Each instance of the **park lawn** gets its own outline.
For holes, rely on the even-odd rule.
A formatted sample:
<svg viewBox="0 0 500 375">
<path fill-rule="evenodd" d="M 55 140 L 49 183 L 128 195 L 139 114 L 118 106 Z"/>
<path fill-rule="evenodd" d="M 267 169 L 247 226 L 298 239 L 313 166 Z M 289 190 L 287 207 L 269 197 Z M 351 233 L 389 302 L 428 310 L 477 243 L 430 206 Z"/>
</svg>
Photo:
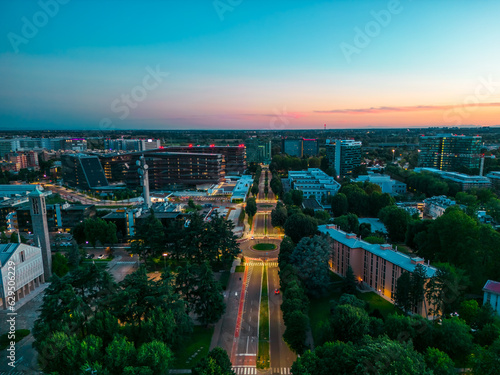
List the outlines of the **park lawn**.
<svg viewBox="0 0 500 375">
<path fill-rule="evenodd" d="M 251 247 L 255 250 L 264 251 L 274 250 L 276 249 L 276 245 L 275 244 L 267 243 L 260 243 L 253 246 Z"/>
<path fill-rule="evenodd" d="M 208 354 L 211 341 L 214 330 L 214 327 L 206 328 L 202 326 L 194 326 L 192 335 L 188 339 L 185 344 L 180 346 L 174 350 L 175 362 L 174 360 L 173 368 L 178 369 L 191 369 L 203 358 Z M 195 353 L 199 353 L 192 358 L 191 358 Z"/>
<path fill-rule="evenodd" d="M 3 350 L 7 348 L 12 340 L 8 338 L 8 333 L 4 333 L 4 334 L 0 336 L 0 350 Z M 15 340 L 14 340 L 16 343 L 28 335 L 29 335 L 30 331 L 30 330 L 25 329 L 15 330 Z"/>
<path fill-rule="evenodd" d="M 333 282 L 338 282 L 343 281 L 343 278 L 339 275 L 332 271 L 330 271 L 330 281 Z"/>
<path fill-rule="evenodd" d="M 245 268 L 245 266 L 243 265 L 239 265 L 241 266 L 236 266 L 235 268 L 235 272 L 244 272 Z"/>
<path fill-rule="evenodd" d="M 387 316 L 401 311 L 391 303 L 386 300 L 374 292 L 361 293 L 357 292 L 356 297 L 369 303 L 370 307 L 370 312 L 372 312 L 376 309 L 378 309 L 384 318 L 384 320 Z"/>
<path fill-rule="evenodd" d="M 339 292 L 331 292 L 325 296 L 318 298 L 310 298 L 309 317 L 310 321 L 310 325 L 315 343 L 318 342 L 321 332 L 321 322 L 328 322 L 330 315 L 330 300 L 339 300 L 341 293 Z"/>
</svg>

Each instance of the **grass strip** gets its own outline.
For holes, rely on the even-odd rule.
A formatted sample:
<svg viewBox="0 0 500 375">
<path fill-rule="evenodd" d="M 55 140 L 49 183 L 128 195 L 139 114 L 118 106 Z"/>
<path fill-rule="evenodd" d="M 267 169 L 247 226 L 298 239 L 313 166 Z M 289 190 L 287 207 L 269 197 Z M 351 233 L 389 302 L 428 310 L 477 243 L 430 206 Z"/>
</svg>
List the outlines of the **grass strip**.
<svg viewBox="0 0 500 375">
<path fill-rule="evenodd" d="M 268 295 L 268 289 L 267 270 L 265 266 L 264 267 L 262 279 L 261 300 L 260 304 L 259 331 L 259 340 L 257 362 L 257 369 L 265 369 L 269 368 L 270 364 L 270 358 L 269 331 L 269 318 Z"/>
</svg>

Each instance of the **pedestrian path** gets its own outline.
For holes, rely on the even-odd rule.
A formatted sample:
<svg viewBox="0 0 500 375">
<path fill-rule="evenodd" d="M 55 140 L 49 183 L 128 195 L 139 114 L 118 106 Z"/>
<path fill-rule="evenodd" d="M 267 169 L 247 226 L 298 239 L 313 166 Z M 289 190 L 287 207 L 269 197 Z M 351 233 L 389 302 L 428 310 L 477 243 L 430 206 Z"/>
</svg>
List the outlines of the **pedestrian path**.
<svg viewBox="0 0 500 375">
<path fill-rule="evenodd" d="M 233 371 L 238 375 L 250 375 L 257 374 L 257 369 L 254 367 L 232 367 Z"/>
<path fill-rule="evenodd" d="M 245 265 L 250 266 L 263 266 L 264 264 L 268 266 L 269 267 L 278 267 L 278 262 L 265 262 L 253 261 L 249 261 L 251 262 L 246 262 Z"/>
<path fill-rule="evenodd" d="M 270 369 L 272 370 L 271 374 L 283 374 L 283 375 L 287 374 L 291 374 L 290 368 L 274 368 Z"/>
<path fill-rule="evenodd" d="M 254 375 L 258 374 L 257 369 L 254 367 L 232 367 L 233 371 L 238 375 Z M 290 375 L 291 373 L 290 368 L 271 368 L 271 374 Z"/>
</svg>

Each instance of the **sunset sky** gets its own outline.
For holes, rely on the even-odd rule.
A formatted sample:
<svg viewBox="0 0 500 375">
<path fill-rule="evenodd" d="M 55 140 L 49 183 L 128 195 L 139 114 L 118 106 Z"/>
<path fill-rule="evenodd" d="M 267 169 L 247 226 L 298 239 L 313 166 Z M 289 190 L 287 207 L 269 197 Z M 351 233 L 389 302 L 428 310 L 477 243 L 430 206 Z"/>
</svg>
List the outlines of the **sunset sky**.
<svg viewBox="0 0 500 375">
<path fill-rule="evenodd" d="M 500 50 L 499 1 L 421 0 L 381 1 L 300 1 L 228 0 L 136 1 L 54 0 L 28 1 L 0 1 L 0 129 L 107 129 L 273 129 L 338 128 L 457 126 L 474 125 L 500 125 Z"/>
</svg>

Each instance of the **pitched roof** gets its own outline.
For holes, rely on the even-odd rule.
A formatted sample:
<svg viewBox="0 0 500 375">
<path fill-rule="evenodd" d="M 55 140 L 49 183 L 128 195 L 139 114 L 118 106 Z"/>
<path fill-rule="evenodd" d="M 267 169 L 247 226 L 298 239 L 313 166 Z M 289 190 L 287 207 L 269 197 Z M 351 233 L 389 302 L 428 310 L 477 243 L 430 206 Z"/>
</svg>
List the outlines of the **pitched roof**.
<svg viewBox="0 0 500 375">
<path fill-rule="evenodd" d="M 491 280 L 488 280 L 483 288 L 483 291 L 486 291 L 491 292 L 496 294 L 500 294 L 500 282 L 495 281 Z"/>
</svg>

